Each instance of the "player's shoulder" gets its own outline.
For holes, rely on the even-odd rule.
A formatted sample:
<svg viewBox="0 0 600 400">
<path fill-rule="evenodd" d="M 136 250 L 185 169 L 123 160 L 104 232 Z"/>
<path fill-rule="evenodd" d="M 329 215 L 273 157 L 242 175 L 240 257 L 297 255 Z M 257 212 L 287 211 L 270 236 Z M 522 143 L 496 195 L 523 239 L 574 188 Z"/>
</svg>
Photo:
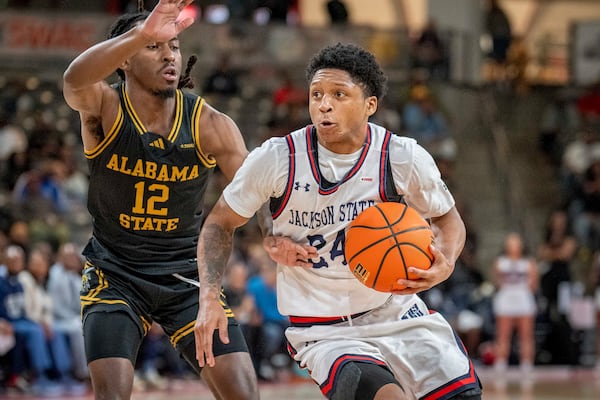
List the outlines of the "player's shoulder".
<svg viewBox="0 0 600 400">
<path fill-rule="evenodd" d="M 281 137 L 272 137 L 266 140 L 251 152 L 256 153 L 269 153 L 272 155 L 276 155 L 284 153 L 289 154 L 289 145 L 286 136 Z"/>
<path fill-rule="evenodd" d="M 396 133 L 392 133 L 390 140 L 390 153 L 393 158 L 399 157 L 403 159 L 410 156 L 411 158 L 417 152 L 421 151 L 422 147 L 419 145 L 415 139 L 401 135 Z"/>
<path fill-rule="evenodd" d="M 201 108 L 198 122 L 200 134 L 205 134 L 213 133 L 218 135 L 237 125 L 230 116 L 214 107 L 199 96 L 196 96 L 194 101 L 196 102 L 197 106 Z"/>
<path fill-rule="evenodd" d="M 394 147 L 398 147 L 406 149 L 410 149 L 418 145 L 415 139 L 409 137 L 403 136 L 395 132 L 377 124 L 373 123 L 369 123 L 370 130 L 373 134 L 382 136 L 386 134 L 386 132 L 391 132 L 390 141 Z"/>
<path fill-rule="evenodd" d="M 289 152 L 291 144 L 293 145 L 295 151 L 297 150 L 296 146 L 290 143 L 291 142 L 296 144 L 304 142 L 307 133 L 311 126 L 307 126 L 296 130 L 289 133 L 283 136 L 272 137 L 266 140 L 260 147 L 281 150 L 287 152 Z"/>
</svg>

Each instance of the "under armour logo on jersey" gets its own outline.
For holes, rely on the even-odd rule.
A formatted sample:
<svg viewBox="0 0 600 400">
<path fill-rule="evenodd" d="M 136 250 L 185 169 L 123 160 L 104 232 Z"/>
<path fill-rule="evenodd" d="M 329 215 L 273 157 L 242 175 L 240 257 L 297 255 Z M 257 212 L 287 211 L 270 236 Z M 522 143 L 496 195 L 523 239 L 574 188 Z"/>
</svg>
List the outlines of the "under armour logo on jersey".
<svg viewBox="0 0 600 400">
<path fill-rule="evenodd" d="M 149 144 L 149 146 L 158 148 L 162 149 L 166 149 L 165 148 L 164 142 L 162 138 L 158 138 Z"/>
<path fill-rule="evenodd" d="M 301 185 L 300 182 L 296 181 L 295 183 L 294 190 L 299 191 L 301 187 L 302 188 L 303 188 L 305 192 L 308 192 L 311 184 L 307 183 L 305 185 Z"/>
<path fill-rule="evenodd" d="M 424 316 L 424 313 L 418 308 L 417 304 L 415 304 L 400 318 L 403 320 L 407 320 L 405 319 L 420 317 Z"/>
</svg>

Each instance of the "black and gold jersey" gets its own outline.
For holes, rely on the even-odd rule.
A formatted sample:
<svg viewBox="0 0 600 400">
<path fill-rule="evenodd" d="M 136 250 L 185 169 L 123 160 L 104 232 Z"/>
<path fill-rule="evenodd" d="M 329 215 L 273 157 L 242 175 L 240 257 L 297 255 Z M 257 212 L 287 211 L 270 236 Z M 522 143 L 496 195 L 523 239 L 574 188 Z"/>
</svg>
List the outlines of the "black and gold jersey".
<svg viewBox="0 0 600 400">
<path fill-rule="evenodd" d="M 211 171 L 217 163 L 202 151 L 198 123 L 204 102 L 202 97 L 176 90 L 176 111 L 173 125 L 166 138 L 156 133 L 148 131 L 138 117 L 122 83 L 115 87 L 120 97 L 120 105 L 117 118 L 110 130 L 96 147 L 85 152 L 90 167 L 90 182 L 88 200 L 88 208 L 93 218 L 93 234 L 98 243 L 92 240 L 83 253 L 90 258 L 105 253 L 118 258 L 128 265 L 148 273 L 162 273 L 165 265 L 173 265 L 175 270 L 187 269 L 177 265 L 182 261 L 195 258 L 197 239 L 202 221 L 202 202 Z"/>
</svg>

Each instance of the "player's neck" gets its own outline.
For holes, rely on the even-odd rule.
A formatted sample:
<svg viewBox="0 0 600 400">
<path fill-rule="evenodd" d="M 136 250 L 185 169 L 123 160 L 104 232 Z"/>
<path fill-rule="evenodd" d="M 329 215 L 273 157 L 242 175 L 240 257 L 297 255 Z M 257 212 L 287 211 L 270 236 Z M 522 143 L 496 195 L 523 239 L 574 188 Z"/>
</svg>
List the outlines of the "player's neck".
<svg viewBox="0 0 600 400">
<path fill-rule="evenodd" d="M 129 86 L 126 87 L 128 97 L 135 112 L 147 130 L 162 135 L 166 137 L 169 133 L 172 127 L 176 103 L 176 95 L 171 97 L 161 96 L 148 90 Z"/>
</svg>

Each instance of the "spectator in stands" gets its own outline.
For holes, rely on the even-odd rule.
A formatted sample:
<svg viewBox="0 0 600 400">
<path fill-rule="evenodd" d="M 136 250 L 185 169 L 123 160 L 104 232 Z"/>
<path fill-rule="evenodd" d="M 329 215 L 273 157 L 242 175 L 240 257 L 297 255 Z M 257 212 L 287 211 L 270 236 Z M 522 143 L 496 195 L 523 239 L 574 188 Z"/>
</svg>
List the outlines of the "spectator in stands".
<svg viewBox="0 0 600 400">
<path fill-rule="evenodd" d="M 143 340 L 139 350 L 139 355 L 136 361 L 134 380 L 134 390 L 164 390 L 169 388 L 171 379 L 180 378 L 184 378 L 188 373 L 192 378 L 195 372 L 190 368 L 179 354 L 174 348 L 169 338 L 160 325 L 154 322 Z"/>
<path fill-rule="evenodd" d="M 563 282 L 570 282 L 571 278 L 570 273 L 570 265 L 576 253 L 578 246 L 577 242 L 571 231 L 567 213 L 561 210 L 557 210 L 552 213 L 547 224 L 544 242 L 539 246 L 537 255 L 540 262 L 547 264 L 547 270 L 541 279 L 541 285 L 542 293 L 549 302 L 552 308 L 557 306 L 558 297 L 557 297 L 559 285 Z"/>
<path fill-rule="evenodd" d="M 456 144 L 454 140 L 451 136 L 447 120 L 443 113 L 439 110 L 436 103 L 433 99 L 427 86 L 423 84 L 418 84 L 412 87 L 409 100 L 405 105 L 403 111 L 403 122 L 406 135 L 417 140 L 417 142 L 428 150 L 435 158 L 454 159 L 456 155 Z"/>
<path fill-rule="evenodd" d="M 256 372 L 260 373 L 260 367 L 261 355 L 259 345 L 261 324 L 260 317 L 257 312 L 253 296 L 247 290 L 249 270 L 248 266 L 242 262 L 237 260 L 233 260 L 227 270 L 223 287 L 224 293 L 231 308 L 240 324 L 250 351 Z"/>
<path fill-rule="evenodd" d="M 242 329 L 246 333 L 251 325 L 256 325 L 256 311 L 254 299 L 247 291 L 248 277 L 248 269 L 244 263 L 240 261 L 233 261 L 227 270 L 224 285 L 224 293 L 232 310 L 236 316 L 236 320 L 242 325 Z"/>
<path fill-rule="evenodd" d="M 12 244 L 19 246 L 27 252 L 30 244 L 30 240 L 29 227 L 26 221 L 17 218 L 11 222 L 8 231 L 8 241 Z"/>
<path fill-rule="evenodd" d="M 520 363 L 522 371 L 526 373 L 531 371 L 534 363 L 535 349 L 534 330 L 536 311 L 536 305 L 534 295 L 538 285 L 538 272 L 536 262 L 525 255 L 524 245 L 521 236 L 516 233 L 511 233 L 505 237 L 503 254 L 496 259 L 493 268 L 494 281 L 497 288 L 497 292 L 494 298 L 493 309 L 496 320 L 496 357 L 495 366 L 498 372 L 506 371 L 511 350 L 511 341 L 513 330 L 517 330 L 520 346 Z"/>
<path fill-rule="evenodd" d="M 0 318 L 0 357 L 6 354 L 14 347 L 15 341 L 14 334 L 14 330 L 12 325 L 7 319 Z"/>
<path fill-rule="evenodd" d="M 28 145 L 28 140 L 24 130 L 20 127 L 10 122 L 9 118 L 5 115 L 4 111 L 0 111 L 0 162 L 3 168 L 5 166 L 7 161 L 12 154 L 26 152 Z"/>
<path fill-rule="evenodd" d="M 559 168 L 562 156 L 567 139 L 571 133 L 575 132 L 576 128 L 580 126 L 580 120 L 578 112 L 574 104 L 568 97 L 566 93 L 560 92 L 544 107 L 541 117 L 539 128 L 539 147 L 550 163 Z"/>
<path fill-rule="evenodd" d="M 590 167 L 594 159 L 600 158 L 600 135 L 590 125 L 584 126 L 576 139 L 567 145 L 563 154 L 562 160 L 561 181 L 562 193 L 565 198 L 565 202 L 571 206 L 570 214 L 573 218 L 581 209 L 581 204 L 577 201 L 582 189 L 581 185 L 585 171 Z"/>
<path fill-rule="evenodd" d="M 349 19 L 349 14 L 346 6 L 344 2 L 340 0 L 329 0 L 326 5 L 327 10 L 331 23 L 335 25 L 339 24 L 340 25 L 344 25 L 348 23 Z"/>
<path fill-rule="evenodd" d="M 61 166 L 61 162 L 57 160 L 43 160 L 30 170 L 22 174 L 17 181 L 13 193 L 13 199 L 14 203 L 20 205 L 23 212 L 29 215 L 43 219 L 49 214 L 62 214 L 68 211 L 68 205 L 67 200 L 58 180 L 59 169 Z"/>
<path fill-rule="evenodd" d="M 257 0 L 227 0 L 226 2 L 230 15 L 231 22 L 235 24 L 241 21 L 249 21 L 252 19 L 253 13 L 256 7 Z"/>
<path fill-rule="evenodd" d="M 0 395 L 3 394 L 6 387 L 8 375 L 8 360 L 9 356 L 8 354 L 15 346 L 15 335 L 12 323 L 5 319 L 0 317 Z"/>
<path fill-rule="evenodd" d="M 286 23 L 287 21 L 288 12 L 293 2 L 292 0 L 259 0 L 258 3 L 258 7 L 263 7 L 267 8 L 270 12 L 270 17 L 269 21 L 277 23 Z"/>
<path fill-rule="evenodd" d="M 516 94 L 522 95 L 528 92 L 528 85 L 526 73 L 528 63 L 530 58 L 528 50 L 522 37 L 514 37 L 510 46 L 507 52 L 507 76 L 511 83 L 512 87 Z"/>
<path fill-rule="evenodd" d="M 568 345 L 571 341 L 571 329 L 566 311 L 560 308 L 561 304 L 561 293 L 567 293 L 571 280 L 570 268 L 578 248 L 578 244 L 572 232 L 567 212 L 560 210 L 555 210 L 550 217 L 546 229 L 544 241 L 538 248 L 537 255 L 540 262 L 545 264 L 545 272 L 541 277 L 541 294 L 547 301 L 544 313 L 550 327 L 549 335 L 545 339 L 545 348 L 549 349 L 552 356 L 552 362 L 570 364 L 575 362 L 573 346 Z"/>
<path fill-rule="evenodd" d="M 32 390 L 37 394 L 41 395 L 58 396 L 63 392 L 62 388 L 51 381 L 47 374 L 52 365 L 51 356 L 46 345 L 46 339 L 43 327 L 39 324 L 27 318 L 26 314 L 24 289 L 18 278 L 19 274 L 25 269 L 25 252 L 20 246 L 11 245 L 5 250 L 4 259 L 8 275 L 0 279 L 0 318 L 7 320 L 12 324 L 16 339 L 16 351 L 12 351 L 10 376 L 8 385 L 26 389 L 22 376 L 28 365 L 31 369 L 33 380 Z"/>
<path fill-rule="evenodd" d="M 160 375 L 158 368 L 158 364 L 162 347 L 162 342 L 166 335 L 160 325 L 153 323 L 143 340 L 139 351 L 139 355 L 136 362 L 137 366 L 135 376 L 138 385 L 143 386 L 142 389 L 154 389 L 163 390 L 168 387 L 168 383 L 166 379 Z"/>
<path fill-rule="evenodd" d="M 414 43 L 412 48 L 413 58 L 413 68 L 421 68 L 427 71 L 429 78 L 438 79 L 442 79 L 446 77 L 446 54 L 445 49 L 439 34 L 434 20 L 430 20 L 421 32 L 419 36 Z"/>
<path fill-rule="evenodd" d="M 64 143 L 61 149 L 60 156 L 60 164 L 58 182 L 66 200 L 69 212 L 62 216 L 68 226 L 68 234 L 61 238 L 64 241 L 73 241 L 77 244 L 84 245 L 84 238 L 89 237 L 92 220 L 87 208 L 87 197 L 89 182 L 88 176 L 78 167 L 77 160 L 77 155 L 83 153 L 82 149 L 78 149 L 72 144 Z"/>
<path fill-rule="evenodd" d="M 230 96 L 238 94 L 240 90 L 238 72 L 232 69 L 231 64 L 230 56 L 224 53 L 220 58 L 214 71 L 209 74 L 204 83 L 203 88 L 203 94 L 207 95 L 212 94 Z"/>
<path fill-rule="evenodd" d="M 260 273 L 249 279 L 247 287 L 248 294 L 253 298 L 258 313 L 261 319 L 260 362 L 259 377 L 265 379 L 271 379 L 275 378 L 275 369 L 285 366 L 279 364 L 277 355 L 286 354 L 285 345 L 285 338 L 284 333 L 289 324 L 288 318 L 280 314 L 277 307 L 276 282 L 276 277 L 277 273 L 276 266 L 271 260 L 266 260 L 260 266 Z M 286 356 L 285 360 L 289 362 L 289 357 Z"/>
<path fill-rule="evenodd" d="M 591 123 L 600 124 L 600 81 L 598 81 L 589 88 L 577 101 L 577 108 L 584 122 Z"/>
<path fill-rule="evenodd" d="M 57 261 L 51 266 L 47 284 L 48 293 L 54 306 L 53 307 L 54 328 L 68 337 L 70 351 L 72 356 L 74 376 L 80 380 L 88 377 L 87 361 L 85 355 L 80 307 L 80 293 L 83 267 L 84 263 L 79 250 L 74 243 L 69 243 L 62 244 L 58 254 Z"/>
<path fill-rule="evenodd" d="M 27 150 L 12 152 L 7 158 L 5 166 L 2 170 L 1 187 L 10 191 L 13 190 L 19 177 L 24 173 L 30 170 L 30 158 Z"/>
<path fill-rule="evenodd" d="M 596 318 L 596 333 L 597 337 L 596 342 L 596 369 L 600 371 L 600 250 L 595 252 L 592 258 L 592 264 L 590 270 L 590 280 L 595 286 L 595 296 Z"/>
<path fill-rule="evenodd" d="M 67 336 L 64 332 L 57 330 L 54 323 L 53 308 L 62 304 L 54 305 L 50 294 L 47 289 L 47 284 L 51 263 L 46 244 L 42 243 L 33 247 L 29 255 L 26 269 L 19 273 L 18 278 L 24 290 L 25 302 L 25 314 L 28 319 L 40 325 L 44 332 L 46 343 L 51 355 L 51 369 L 57 374 L 60 384 L 71 394 L 81 395 L 86 392 L 86 387 L 72 378 L 72 354 L 69 348 Z"/>
<path fill-rule="evenodd" d="M 506 14 L 499 4 L 498 0 L 489 0 L 489 6 L 485 20 L 485 29 L 490 36 L 492 41 L 492 49 L 490 55 L 491 59 L 502 66 L 506 62 L 508 50 L 511 44 L 512 32 L 510 22 Z"/>
<path fill-rule="evenodd" d="M 282 136 L 290 132 L 291 128 L 307 118 L 306 109 L 308 96 L 306 90 L 295 82 L 289 72 L 285 70 L 279 71 L 280 81 L 280 85 L 273 91 L 272 98 L 272 114 L 268 125 L 270 129 L 269 136 Z"/>
<path fill-rule="evenodd" d="M 585 172 L 583 176 L 581 202 L 582 200 L 582 210 L 575 218 L 575 232 L 580 243 L 592 252 L 600 250 L 600 156 L 592 162 L 592 163 Z"/>
</svg>

